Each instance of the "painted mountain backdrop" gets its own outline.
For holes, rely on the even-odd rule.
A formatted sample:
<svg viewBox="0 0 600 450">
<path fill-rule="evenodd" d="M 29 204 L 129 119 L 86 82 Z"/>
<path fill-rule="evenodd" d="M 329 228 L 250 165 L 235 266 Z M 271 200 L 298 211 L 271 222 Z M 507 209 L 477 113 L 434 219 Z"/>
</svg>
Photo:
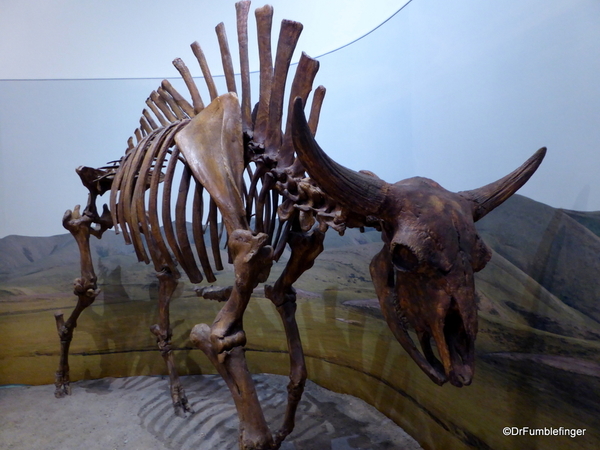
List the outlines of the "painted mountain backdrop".
<svg viewBox="0 0 600 450">
<path fill-rule="evenodd" d="M 477 277 L 480 317 L 477 350 L 477 373 L 473 385 L 460 390 L 450 387 L 436 388 L 405 355 L 389 332 L 377 308 L 368 270 L 369 259 L 381 248 L 378 232 L 349 230 L 343 238 L 329 231 L 325 250 L 313 268 L 299 280 L 299 315 L 312 378 L 325 386 L 361 396 L 397 421 L 426 447 L 449 448 L 568 448 L 574 444 L 573 438 L 536 436 L 508 437 L 501 435 L 504 426 L 586 428 L 585 436 L 576 440 L 579 448 L 600 448 L 600 212 L 580 212 L 557 209 L 517 195 L 478 223 L 479 232 L 495 253 L 489 265 Z M 51 313 L 61 309 L 68 314 L 74 305 L 71 282 L 79 273 L 79 258 L 74 240 L 68 234 L 43 238 L 10 236 L 0 239 L 0 325 L 5 344 L 0 352 L 0 383 L 51 383 L 58 354 L 58 341 Z M 101 240 L 91 239 L 102 294 L 90 311 L 84 311 L 75 335 L 73 352 L 79 357 L 72 365 L 73 378 L 163 373 L 148 326 L 156 319 L 156 283 L 151 268 L 137 262 L 132 247 L 110 231 Z M 249 358 L 255 357 L 258 370 L 285 373 L 285 359 L 277 359 L 284 348 L 281 328 L 271 306 L 258 292 L 248 312 Z M 182 372 L 208 371 L 197 350 L 191 349 L 186 337 L 194 323 L 210 322 L 220 305 L 196 298 L 188 280 L 182 280 L 173 303 L 174 342 L 184 357 Z M 366 384 L 382 384 L 376 388 L 363 386 L 357 381 L 340 382 L 348 369 Z M 233 276 L 230 267 L 219 276 L 220 284 L 230 284 Z M 270 281 L 280 273 L 284 263 L 274 265 Z"/>
</svg>

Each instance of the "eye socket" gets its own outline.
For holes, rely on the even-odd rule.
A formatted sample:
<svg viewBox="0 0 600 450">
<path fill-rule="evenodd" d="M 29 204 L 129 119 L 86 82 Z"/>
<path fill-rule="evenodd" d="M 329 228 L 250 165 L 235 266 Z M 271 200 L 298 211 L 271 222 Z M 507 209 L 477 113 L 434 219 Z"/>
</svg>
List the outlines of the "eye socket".
<svg viewBox="0 0 600 450">
<path fill-rule="evenodd" d="M 472 266 L 474 272 L 478 272 L 484 268 L 491 258 L 492 252 L 482 239 L 477 234 L 475 244 L 471 254 L 472 260 Z"/>
<path fill-rule="evenodd" d="M 396 244 L 392 244 L 391 253 L 392 262 L 396 269 L 403 272 L 413 272 L 417 270 L 420 264 L 419 258 L 417 256 L 407 245 L 395 243 Z"/>
</svg>

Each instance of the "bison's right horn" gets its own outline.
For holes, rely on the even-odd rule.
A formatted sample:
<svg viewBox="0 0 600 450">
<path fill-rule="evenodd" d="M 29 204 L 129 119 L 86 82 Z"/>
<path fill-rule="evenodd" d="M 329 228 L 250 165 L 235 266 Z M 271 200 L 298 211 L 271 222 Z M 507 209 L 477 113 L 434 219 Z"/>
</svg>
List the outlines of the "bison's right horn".
<svg viewBox="0 0 600 450">
<path fill-rule="evenodd" d="M 314 139 L 306 120 L 302 98 L 297 97 L 294 102 L 292 124 L 292 134 L 294 146 L 299 159 L 311 178 L 315 180 L 321 189 L 336 201 L 350 208 L 353 212 L 364 215 L 377 215 L 385 201 L 388 183 L 376 177 L 357 172 L 340 165 L 327 156 Z"/>
</svg>

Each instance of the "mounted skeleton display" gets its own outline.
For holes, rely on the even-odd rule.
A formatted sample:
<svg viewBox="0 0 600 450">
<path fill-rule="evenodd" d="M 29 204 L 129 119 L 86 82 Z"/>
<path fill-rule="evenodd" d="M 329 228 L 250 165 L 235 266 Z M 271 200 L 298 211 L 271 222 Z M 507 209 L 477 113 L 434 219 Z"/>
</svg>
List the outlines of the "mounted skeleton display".
<svg viewBox="0 0 600 450">
<path fill-rule="evenodd" d="M 251 2 L 236 3 L 241 82 L 240 97 L 223 23 L 216 27 L 228 92 L 219 96 L 202 50 L 197 43 L 192 44 L 211 98 L 206 107 L 187 66 L 179 59 L 173 61 L 190 92 L 191 104 L 166 80 L 151 96 L 123 158 L 99 169 L 84 167 L 76 169 L 90 195 L 83 213 L 77 208 L 64 214 L 63 223 L 78 241 L 82 272 L 73 285 L 79 302 L 66 322 L 60 312 L 55 315 L 61 343 L 60 365 L 56 374 L 56 397 L 70 393 L 68 351 L 79 314 L 99 295 L 89 244 L 90 234 L 99 238 L 112 226 L 133 247 L 139 260 L 154 265 L 159 282 L 159 322 L 150 327 L 167 366 L 175 411 L 182 415 L 192 411 L 178 378 L 171 343 L 169 302 L 183 270 L 192 283 L 215 282 L 215 272 L 224 269 L 220 251 L 221 233 L 226 232 L 226 250 L 235 273 L 234 286 L 199 290 L 206 297 L 226 302 L 211 325 L 199 324 L 191 330 L 190 340 L 205 353 L 230 388 L 240 419 L 240 449 L 277 449 L 294 427 L 295 414 L 307 375 L 299 331 L 295 320 L 296 298 L 293 284 L 323 250 L 324 233 L 330 227 L 341 234 L 348 227 L 373 227 L 381 232 L 384 246 L 371 262 L 371 274 L 384 316 L 393 334 L 416 363 L 436 384 L 470 385 L 474 368 L 474 343 L 477 332 L 477 311 L 473 274 L 487 264 L 492 253 L 478 235 L 473 224 L 517 191 L 535 171 L 546 154 L 542 148 L 512 174 L 481 188 L 453 194 L 431 180 L 417 177 L 390 184 L 369 172 L 355 172 L 332 161 L 314 141 L 325 88 L 314 89 L 308 121 L 303 113 L 320 63 L 303 53 L 296 69 L 287 106 L 284 101 L 285 85 L 292 55 L 303 26 L 298 22 L 283 20 L 273 66 L 271 48 L 272 6 L 256 9 L 260 72 L 259 100 L 252 110 L 248 50 L 247 18 Z M 287 336 L 290 364 L 287 407 L 281 428 L 273 434 L 265 421 L 244 357 L 243 315 L 255 286 L 267 280 L 273 262 L 279 259 L 287 245 L 292 250 L 284 271 L 272 285 L 265 285 L 265 296 L 276 305 Z M 110 205 L 97 212 L 96 197 L 110 191 Z M 192 237 L 187 233 L 188 194 L 191 198 Z M 418 350 L 409 334 L 409 327 L 415 329 L 422 351 Z M 179 180 L 177 196 L 172 195 L 175 178 Z M 434 355 L 430 338 L 434 338 L 439 358 Z M 286 122 L 282 132 L 283 108 L 287 108 Z"/>
</svg>

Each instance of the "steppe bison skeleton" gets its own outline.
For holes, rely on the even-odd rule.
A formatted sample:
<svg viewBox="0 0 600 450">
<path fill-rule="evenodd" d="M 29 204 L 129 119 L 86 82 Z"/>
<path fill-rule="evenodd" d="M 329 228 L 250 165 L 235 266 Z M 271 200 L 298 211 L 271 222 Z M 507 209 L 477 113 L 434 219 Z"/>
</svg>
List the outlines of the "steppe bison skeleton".
<svg viewBox="0 0 600 450">
<path fill-rule="evenodd" d="M 214 271 L 224 269 L 218 245 L 225 227 L 228 256 L 236 274 L 233 287 L 200 289 L 202 296 L 226 302 L 211 325 L 197 324 L 191 332 L 191 341 L 205 353 L 229 386 L 240 418 L 240 449 L 276 449 L 294 427 L 295 414 L 307 375 L 297 322 L 294 283 L 310 267 L 323 248 L 324 232 L 330 227 L 341 233 L 348 227 L 373 227 L 381 232 L 384 245 L 369 267 L 385 319 L 400 344 L 431 379 L 440 386 L 447 381 L 458 387 L 472 383 L 477 316 L 473 273 L 484 267 L 492 255 L 473 225 L 518 190 L 536 170 L 546 153 L 543 148 L 508 176 L 479 189 L 452 193 L 430 179 L 417 177 L 390 184 L 367 172 L 354 172 L 332 161 L 313 140 L 325 91 L 321 86 L 314 91 L 308 122 L 303 112 L 320 63 L 303 53 L 293 78 L 285 128 L 282 133 L 285 85 L 292 55 L 302 28 L 300 23 L 283 20 L 273 66 L 271 48 L 272 6 L 256 9 L 260 70 L 259 101 L 251 110 L 247 20 L 250 2 L 236 3 L 242 91 L 239 96 L 223 23 L 216 27 L 228 92 L 219 96 L 200 45 L 192 44 L 212 101 L 205 107 L 191 73 L 180 59 L 173 61 L 191 94 L 191 105 L 166 80 L 150 97 L 136 133 L 122 159 L 99 169 L 81 167 L 76 170 L 90 193 L 86 208 L 65 212 L 63 223 L 77 241 L 81 257 L 81 275 L 73 284 L 78 303 L 67 321 L 57 312 L 56 322 L 61 342 L 60 364 L 56 376 L 56 397 L 70 394 L 68 352 L 77 319 L 99 294 L 89 246 L 90 234 L 98 238 L 113 225 L 134 248 L 139 260 L 154 264 L 159 284 L 159 322 L 151 327 L 168 369 L 173 404 L 178 415 L 191 411 L 174 364 L 168 306 L 183 269 L 192 283 L 215 282 Z M 288 263 L 275 284 L 265 286 L 265 295 L 277 307 L 287 336 L 290 364 L 287 407 L 281 428 L 272 434 L 265 420 L 244 357 L 243 315 L 255 286 L 267 280 L 273 262 L 278 260 L 287 244 L 292 251 Z M 192 240 L 186 228 L 186 207 L 188 192 L 192 194 Z M 97 212 L 96 197 L 110 191 L 110 205 Z M 170 201 L 176 172 L 180 182 L 175 206 Z M 420 352 L 408 334 L 409 325 L 415 330 L 422 348 Z M 209 195 L 207 213 L 202 195 L 205 190 Z M 432 351 L 431 338 L 435 341 L 439 358 Z"/>
</svg>

